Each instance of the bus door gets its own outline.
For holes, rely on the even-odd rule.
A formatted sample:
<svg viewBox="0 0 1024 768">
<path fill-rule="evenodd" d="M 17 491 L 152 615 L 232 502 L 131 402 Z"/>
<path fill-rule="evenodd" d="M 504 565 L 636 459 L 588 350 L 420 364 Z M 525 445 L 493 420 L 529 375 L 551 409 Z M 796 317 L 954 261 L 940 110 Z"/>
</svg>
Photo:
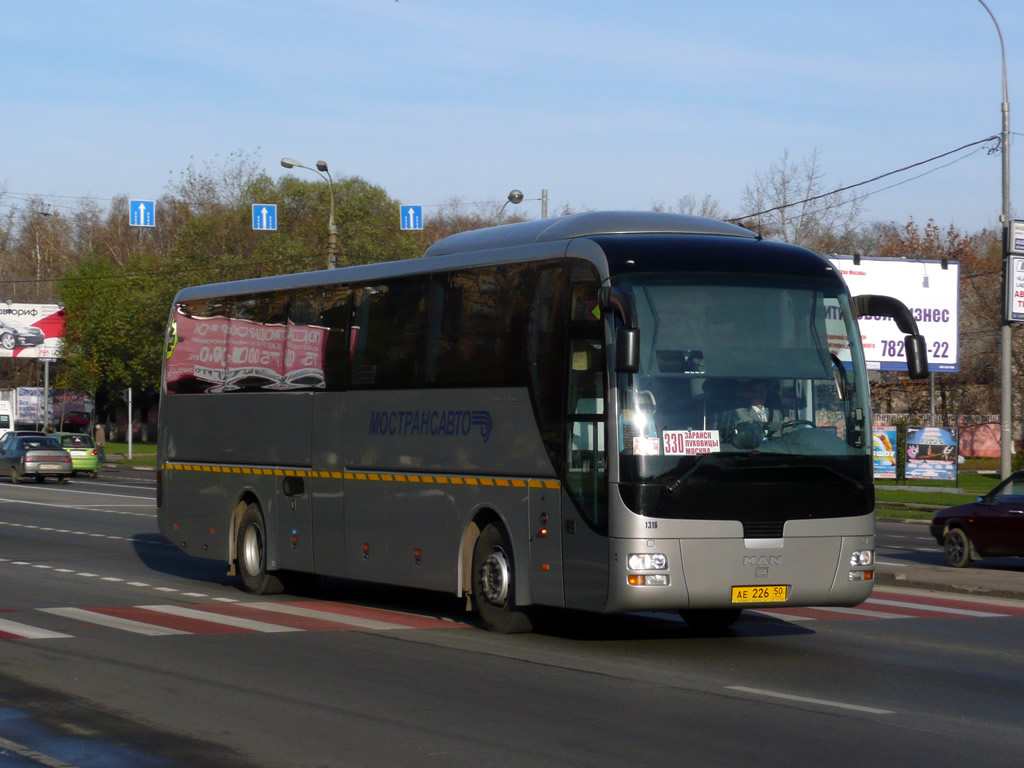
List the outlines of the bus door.
<svg viewBox="0 0 1024 768">
<path fill-rule="evenodd" d="M 570 338 L 569 351 L 566 476 L 568 496 L 572 498 L 563 511 L 563 560 L 566 607 L 601 610 L 607 598 L 609 549 L 607 536 L 608 518 L 607 454 L 605 440 L 606 405 L 603 342 L 597 338 Z"/>
</svg>

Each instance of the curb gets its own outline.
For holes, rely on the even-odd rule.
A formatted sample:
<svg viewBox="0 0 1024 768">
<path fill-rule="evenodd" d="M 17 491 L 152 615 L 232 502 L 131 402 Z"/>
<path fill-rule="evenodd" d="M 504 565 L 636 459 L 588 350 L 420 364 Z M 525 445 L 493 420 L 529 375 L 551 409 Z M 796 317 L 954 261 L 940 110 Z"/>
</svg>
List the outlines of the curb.
<svg viewBox="0 0 1024 768">
<path fill-rule="evenodd" d="M 912 566 L 904 567 L 878 566 L 875 572 L 875 584 L 882 586 L 891 586 L 942 592 L 961 595 L 1005 598 L 1024 601 L 1024 573 L 975 568 L 962 569 L 938 568 L 931 566 Z"/>
</svg>

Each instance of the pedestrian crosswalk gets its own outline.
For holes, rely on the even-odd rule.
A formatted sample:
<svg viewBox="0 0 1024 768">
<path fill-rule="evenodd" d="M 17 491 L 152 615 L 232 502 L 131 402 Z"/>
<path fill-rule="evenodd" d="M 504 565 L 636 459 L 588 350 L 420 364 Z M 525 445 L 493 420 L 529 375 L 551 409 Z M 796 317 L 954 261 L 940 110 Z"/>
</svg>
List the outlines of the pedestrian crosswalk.
<svg viewBox="0 0 1024 768">
<path fill-rule="evenodd" d="M 245 633 L 279 633 L 313 631 L 387 631 L 416 629 L 463 628 L 468 625 L 446 619 L 350 604 L 306 600 L 289 602 L 209 603 L 90 607 L 46 607 L 27 612 L 24 620 L 0 619 L 0 639 L 23 639 L 36 640 L 68 638 L 93 626 L 153 637 L 179 635 Z M 39 626 L 31 615 L 40 613 L 65 620 L 56 628 L 48 623 L 46 628 Z"/>
<path fill-rule="evenodd" d="M 876 589 L 867 601 L 854 608 L 834 607 L 811 607 L 775 608 L 749 611 L 749 619 L 771 619 L 792 622 L 883 619 L 938 618 L 988 618 L 1012 616 L 1024 616 L 1024 602 L 1004 600 L 1000 601 L 982 601 L 943 596 L 935 593 L 915 592 L 893 592 Z"/>
<path fill-rule="evenodd" d="M 0 618 L 0 640 L 55 640 L 76 637 L 99 628 L 151 637 L 252 633 L 275 634 L 280 633 L 358 631 L 388 632 L 398 630 L 467 628 L 466 624 L 449 619 L 345 603 L 311 600 L 292 601 L 209 602 L 90 607 L 43 607 L 25 611 L 0 610 L 7 618 Z M 1024 601 L 967 599 L 922 592 L 875 590 L 869 600 L 857 607 L 784 607 L 746 610 L 739 623 L 756 621 L 797 622 L 932 618 L 988 618 L 1024 616 Z"/>
</svg>

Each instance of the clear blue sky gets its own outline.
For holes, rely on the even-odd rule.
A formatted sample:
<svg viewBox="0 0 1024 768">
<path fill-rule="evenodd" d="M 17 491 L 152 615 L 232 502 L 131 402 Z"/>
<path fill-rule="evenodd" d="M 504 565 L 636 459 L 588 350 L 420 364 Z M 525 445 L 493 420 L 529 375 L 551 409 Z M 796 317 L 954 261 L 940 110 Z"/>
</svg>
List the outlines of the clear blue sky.
<svg viewBox="0 0 1024 768">
<path fill-rule="evenodd" d="M 744 188 L 787 150 L 797 160 L 817 151 L 829 188 L 854 183 L 1000 132 L 1001 74 L 997 30 L 978 0 L 728 1 L 674 0 L 579 0 L 496 2 L 481 0 L 184 0 L 148 2 L 5 2 L 0 27 L 2 129 L 0 214 L 19 204 L 25 192 L 67 207 L 76 196 L 158 198 L 188 165 L 216 164 L 238 150 L 257 157 L 270 175 L 310 173 L 280 168 L 280 157 L 327 161 L 335 175 L 360 175 L 405 204 L 500 200 L 515 186 L 532 199 L 548 188 L 551 208 L 646 209 L 658 201 L 672 206 L 682 195 L 713 196 L 727 213 L 739 213 Z M 864 220 L 952 223 L 969 231 L 997 225 L 1001 205 L 999 156 L 980 151 L 946 168 L 866 198 Z M 987 0 L 1006 40 L 1013 130 L 1024 136 L 1024 1 Z M 1014 208 L 1024 213 L 1024 143 L 1012 148 Z M 917 174 L 910 172 L 865 188 L 872 192 Z M 520 211 L 538 217 L 539 202 L 526 201 Z"/>
</svg>

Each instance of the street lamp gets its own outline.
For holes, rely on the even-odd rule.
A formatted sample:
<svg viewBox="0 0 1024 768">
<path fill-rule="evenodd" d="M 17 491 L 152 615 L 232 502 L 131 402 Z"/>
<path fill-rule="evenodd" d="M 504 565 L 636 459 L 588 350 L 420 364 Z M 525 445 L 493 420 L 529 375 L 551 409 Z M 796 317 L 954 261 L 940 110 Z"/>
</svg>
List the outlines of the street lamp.
<svg viewBox="0 0 1024 768">
<path fill-rule="evenodd" d="M 990 17 L 995 25 L 999 39 L 1002 59 L 1002 127 L 1000 147 L 1002 158 L 1002 198 L 1003 252 L 1002 265 L 1003 287 L 1003 312 L 1001 334 L 1001 396 L 1000 419 L 1001 457 L 1000 471 L 1002 479 L 1008 477 L 1012 470 L 1012 396 L 1011 381 L 1012 359 L 1012 328 L 1006 304 L 1011 276 L 1009 272 L 1009 230 L 1011 226 L 1009 141 L 1010 137 L 1010 108 L 1008 97 L 1005 50 L 1002 33 L 995 16 L 983 0 L 978 0 Z"/>
<path fill-rule="evenodd" d="M 522 191 L 514 189 L 509 192 L 506 202 L 502 206 L 499 212 L 499 222 L 503 214 L 505 207 L 510 203 L 517 205 L 526 199 Z M 548 201 L 548 189 L 542 189 L 540 198 L 532 198 L 532 200 L 541 200 L 541 219 L 547 219 Z"/>
<path fill-rule="evenodd" d="M 309 167 L 293 159 L 285 157 L 281 159 L 281 166 L 290 169 L 294 167 L 303 168 L 315 173 L 328 184 L 330 196 L 330 212 L 328 224 L 328 269 L 337 267 L 335 253 L 337 232 L 335 224 L 335 201 L 333 189 L 333 181 L 326 162 L 322 160 L 316 161 L 316 168 Z"/>
</svg>

